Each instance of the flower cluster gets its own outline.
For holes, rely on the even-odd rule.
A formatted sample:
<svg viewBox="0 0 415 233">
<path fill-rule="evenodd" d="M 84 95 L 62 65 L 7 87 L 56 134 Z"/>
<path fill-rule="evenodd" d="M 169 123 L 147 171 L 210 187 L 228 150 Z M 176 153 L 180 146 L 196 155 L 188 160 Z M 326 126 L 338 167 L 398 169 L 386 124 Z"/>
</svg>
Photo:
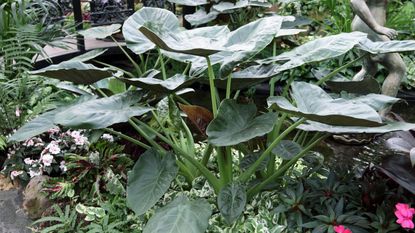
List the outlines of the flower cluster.
<svg viewBox="0 0 415 233">
<path fill-rule="evenodd" d="M 407 229 L 414 229 L 414 224 L 412 220 L 413 216 L 415 212 L 415 209 L 410 207 L 408 204 L 398 203 L 395 206 L 395 216 L 398 218 L 396 222 L 401 225 L 402 228 Z"/>
<path fill-rule="evenodd" d="M 31 138 L 21 143 L 13 145 L 9 150 L 6 162 L 5 163 L 2 172 L 9 175 L 12 180 L 18 178 L 23 180 L 27 180 L 33 177 L 45 174 L 61 174 L 67 171 L 66 163 L 63 156 L 67 153 L 83 153 L 88 151 L 89 147 L 89 142 L 83 131 L 70 130 L 63 133 L 58 127 L 49 130 L 44 134 L 38 137 Z M 112 135 L 103 135 L 102 138 L 108 141 L 113 141 Z"/>
<path fill-rule="evenodd" d="M 346 228 L 346 227 L 342 225 L 337 225 L 339 226 L 334 226 L 334 231 L 337 233 L 352 233 L 352 232 L 351 230 Z"/>
</svg>

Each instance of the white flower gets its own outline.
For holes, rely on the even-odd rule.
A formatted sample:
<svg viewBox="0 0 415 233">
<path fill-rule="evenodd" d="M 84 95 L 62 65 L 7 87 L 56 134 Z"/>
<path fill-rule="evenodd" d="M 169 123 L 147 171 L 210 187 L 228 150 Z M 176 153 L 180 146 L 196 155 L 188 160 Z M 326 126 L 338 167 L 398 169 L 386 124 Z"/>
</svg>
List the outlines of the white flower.
<svg viewBox="0 0 415 233">
<path fill-rule="evenodd" d="M 33 139 L 29 139 L 25 141 L 23 145 L 29 147 L 34 146 L 35 143 L 34 143 Z"/>
<path fill-rule="evenodd" d="M 59 168 L 63 171 L 61 172 L 66 172 L 67 170 L 67 168 L 65 164 L 66 164 L 65 161 L 61 161 L 60 164 Z"/>
<path fill-rule="evenodd" d="M 31 169 L 29 169 L 29 176 L 32 178 L 36 176 L 42 175 L 42 170 L 40 169 L 37 170 L 39 171 L 35 171 Z"/>
<path fill-rule="evenodd" d="M 60 132 L 60 128 L 59 127 L 55 127 L 48 130 L 49 135 L 50 134 L 60 133 L 58 132 Z"/>
<path fill-rule="evenodd" d="M 76 145 L 82 146 L 83 145 L 87 143 L 88 142 L 88 138 L 84 136 L 80 136 L 80 137 L 74 139 Z"/>
<path fill-rule="evenodd" d="M 50 153 L 55 155 L 60 153 L 61 151 L 61 149 L 59 147 L 58 142 L 54 141 L 52 141 L 46 148 Z"/>
<path fill-rule="evenodd" d="M 35 160 L 33 160 L 29 158 L 25 158 L 24 161 L 24 163 L 28 165 L 32 165 L 34 161 Z"/>
<path fill-rule="evenodd" d="M 74 131 L 69 134 L 75 139 L 80 137 L 81 136 L 80 131 Z"/>
<path fill-rule="evenodd" d="M 14 179 L 14 178 L 24 173 L 22 172 L 24 171 L 12 171 L 10 175 L 10 177 L 13 181 Z"/>
<path fill-rule="evenodd" d="M 15 113 L 16 117 L 20 117 L 21 112 L 19 108 L 20 107 L 16 107 L 16 109 Z"/>
<path fill-rule="evenodd" d="M 54 157 L 50 154 L 45 154 L 41 156 L 41 160 L 44 165 L 44 166 L 48 167 L 46 166 L 51 166 Z"/>
<path fill-rule="evenodd" d="M 103 134 L 101 137 L 101 138 L 110 142 L 113 142 L 114 140 L 113 136 L 109 134 Z"/>
</svg>

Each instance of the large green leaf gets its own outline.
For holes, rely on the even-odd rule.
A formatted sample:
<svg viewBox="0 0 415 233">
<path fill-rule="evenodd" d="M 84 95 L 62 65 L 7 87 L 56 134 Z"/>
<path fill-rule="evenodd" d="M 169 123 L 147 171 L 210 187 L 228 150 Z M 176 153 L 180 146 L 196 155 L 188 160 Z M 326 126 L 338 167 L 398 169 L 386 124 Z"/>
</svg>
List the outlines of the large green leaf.
<svg viewBox="0 0 415 233">
<path fill-rule="evenodd" d="M 167 51 L 187 54 L 205 57 L 216 53 L 225 50 L 223 43 L 219 40 L 208 38 L 196 35 L 187 36 L 183 33 L 171 32 L 170 31 L 158 32 L 158 33 L 144 26 L 142 26 L 139 30 L 151 41 L 155 44 L 160 48 Z"/>
<path fill-rule="evenodd" d="M 267 8 L 272 7 L 270 3 L 266 1 L 250 0 L 239 0 L 234 3 L 225 1 L 221 1 L 219 4 L 213 5 L 212 9 L 213 9 L 221 13 L 230 13 L 234 11 L 242 8 L 251 7 L 263 7 Z"/>
<path fill-rule="evenodd" d="M 99 99 L 90 100 L 64 109 L 57 113 L 54 118 L 54 123 L 73 128 L 96 129 L 104 128 L 114 124 L 127 121 L 134 116 L 139 116 L 152 110 L 152 108 L 139 106 L 135 106 L 138 101 L 138 94 L 135 92 L 127 92 L 122 94 L 118 94 L 113 96 Z"/>
<path fill-rule="evenodd" d="M 386 124 L 382 126 L 375 127 L 353 126 L 338 126 L 330 125 L 312 121 L 307 121 L 298 127 L 300 129 L 306 131 L 311 131 L 324 132 L 336 134 L 362 133 L 385 133 L 397 131 L 406 131 L 415 128 L 415 124 L 403 122 L 386 122 Z"/>
<path fill-rule="evenodd" d="M 357 48 L 368 52 L 373 54 L 377 54 L 398 52 L 404 52 L 415 51 L 415 40 L 390 41 L 380 41 L 374 42 L 368 39 L 361 41 Z"/>
<path fill-rule="evenodd" d="M 170 11 L 158 8 L 144 7 L 132 15 L 125 21 L 122 29 L 125 40 L 126 40 L 127 46 L 130 50 L 137 54 L 141 54 L 155 48 L 155 44 L 150 41 L 147 37 L 142 34 L 139 30 L 140 27 L 145 26 L 150 27 L 154 31 L 161 31 L 159 32 L 168 31 L 175 32 L 179 30 L 179 21 L 175 15 Z"/>
<path fill-rule="evenodd" d="M 302 151 L 302 147 L 297 143 L 290 140 L 282 140 L 272 151 L 272 153 L 285 160 L 289 160 L 291 159 Z"/>
<path fill-rule="evenodd" d="M 94 100 L 97 97 L 90 95 L 85 95 L 80 97 L 73 103 L 67 104 L 69 105 L 62 106 L 54 110 L 44 113 L 25 124 L 14 133 L 8 140 L 11 141 L 21 141 L 26 140 L 43 133 L 52 128 L 58 126 L 54 119 L 57 114 L 65 109 L 65 108 L 82 103 L 86 101 Z"/>
<path fill-rule="evenodd" d="M 186 21 L 190 23 L 193 26 L 198 26 L 212 21 L 216 19 L 219 14 L 219 13 L 215 11 L 210 11 L 208 14 L 205 10 L 205 9 L 202 8 L 198 10 L 195 13 L 186 15 L 184 16 Z"/>
<path fill-rule="evenodd" d="M 223 100 L 220 106 L 216 117 L 209 125 L 207 129 L 208 142 L 216 146 L 229 146 L 238 144 L 249 140 L 256 137 L 261 136 L 271 131 L 274 124 L 275 124 L 277 117 L 275 113 L 267 113 L 256 117 L 257 109 L 255 104 L 239 104 L 232 100 Z"/>
<path fill-rule="evenodd" d="M 38 135 L 45 132 L 50 129 L 56 127 L 56 126 L 53 121 L 53 116 L 57 113 L 57 109 L 52 111 L 44 113 L 41 115 L 30 121 L 17 130 L 9 139 L 8 137 L 8 141 L 23 141 Z"/>
<path fill-rule="evenodd" d="M 225 220 L 228 224 L 232 224 L 242 213 L 245 208 L 247 197 L 245 187 L 240 184 L 236 183 L 231 183 L 222 188 L 219 193 L 217 199 L 218 203 L 218 207 L 222 216 L 223 216 Z"/>
<path fill-rule="evenodd" d="M 377 94 L 367 94 L 369 95 L 365 95 L 357 97 L 352 98 L 351 100 L 355 102 L 358 102 L 366 104 L 371 107 L 377 111 L 379 111 L 389 107 L 400 101 L 401 101 L 401 99 L 385 95 Z"/>
<path fill-rule="evenodd" d="M 77 60 L 68 60 L 55 65 L 51 65 L 42 69 L 30 72 L 31 74 L 45 76 L 51 78 L 57 79 L 63 81 L 69 81 L 78 84 L 91 84 L 103 79 L 107 78 L 112 77 L 115 72 L 108 68 L 99 68 L 91 64 L 87 64 Z"/>
<path fill-rule="evenodd" d="M 206 0 L 168 0 L 169 2 L 181 5 L 188 6 L 199 6 L 208 4 L 208 1 Z"/>
<path fill-rule="evenodd" d="M 147 90 L 155 91 L 161 93 L 165 93 L 174 92 L 180 89 L 182 89 L 192 84 L 195 80 L 195 78 L 191 78 L 185 75 L 181 74 L 177 74 L 165 80 L 150 77 L 142 78 L 120 79 L 123 81 L 129 84 L 140 87 Z"/>
<path fill-rule="evenodd" d="M 369 105 L 351 100 L 341 99 L 343 98 L 334 99 L 318 86 L 304 82 L 294 82 L 292 85 L 292 96 L 298 107 L 293 106 L 288 100 L 280 96 L 268 98 L 268 106 L 278 110 L 293 114 L 294 115 L 304 117 L 307 119 L 332 125 L 353 126 L 378 126 L 382 125 L 382 120 L 378 113 L 372 108 Z"/>
<path fill-rule="evenodd" d="M 178 168 L 175 157 L 174 155 L 169 153 L 164 155 L 154 149 L 150 149 L 140 156 L 139 160 L 136 163 L 133 168 L 128 174 L 127 197 L 127 205 L 138 215 L 142 215 L 155 205 L 158 200 L 162 197 L 169 187 L 172 181 L 177 176 Z"/>
<path fill-rule="evenodd" d="M 206 231 L 212 211 L 210 204 L 204 199 L 190 200 L 184 196 L 179 196 L 166 206 L 159 209 L 146 225 L 142 233 L 202 233 Z"/>
<path fill-rule="evenodd" d="M 96 49 L 89 51 L 73 58 L 67 61 L 76 61 L 85 62 L 95 58 L 103 54 L 109 50 L 107 49 Z"/>
<path fill-rule="evenodd" d="M 121 24 L 113 24 L 109 25 L 93 27 L 90 28 L 85 30 L 79 31 L 79 34 L 83 35 L 86 38 L 91 38 L 104 39 L 116 33 L 120 32 Z"/>
</svg>

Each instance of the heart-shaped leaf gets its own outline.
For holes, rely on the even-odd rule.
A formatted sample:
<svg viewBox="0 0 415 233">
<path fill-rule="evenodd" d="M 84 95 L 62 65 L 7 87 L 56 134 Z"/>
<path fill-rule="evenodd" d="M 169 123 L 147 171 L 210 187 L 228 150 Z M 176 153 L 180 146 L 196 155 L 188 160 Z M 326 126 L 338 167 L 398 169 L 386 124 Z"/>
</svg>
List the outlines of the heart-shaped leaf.
<svg viewBox="0 0 415 233">
<path fill-rule="evenodd" d="M 225 220 L 228 224 L 232 224 L 242 213 L 245 208 L 247 197 L 245 187 L 240 184 L 236 183 L 232 183 L 227 185 L 221 189 L 218 195 L 218 207 L 222 216 L 223 216 Z"/>
<path fill-rule="evenodd" d="M 218 114 L 214 120 L 209 125 L 207 129 L 208 142 L 216 146 L 229 146 L 238 144 L 249 140 L 256 137 L 261 136 L 271 131 L 276 121 L 277 117 L 275 113 L 266 113 L 256 117 L 257 109 L 255 104 L 238 104 L 233 100 L 223 100 L 218 110 Z"/>
<path fill-rule="evenodd" d="M 87 64 L 77 60 L 69 60 L 56 65 L 51 65 L 42 69 L 29 72 L 34 75 L 39 75 L 64 81 L 69 81 L 78 84 L 83 84 L 88 85 L 96 82 L 103 79 L 107 78 L 112 77 L 115 72 L 107 68 L 99 68 L 91 64 Z"/>
<path fill-rule="evenodd" d="M 179 21 L 175 15 L 170 11 L 158 8 L 144 7 L 136 12 L 132 15 L 125 21 L 122 29 L 124 38 L 125 38 L 127 45 L 130 50 L 137 54 L 141 54 L 155 48 L 155 44 L 153 43 L 145 36 L 138 29 L 144 25 L 149 27 L 155 31 L 168 31 L 175 32 L 179 30 Z"/>
<path fill-rule="evenodd" d="M 272 151 L 272 153 L 285 160 L 289 160 L 291 159 L 302 151 L 302 147 L 297 143 L 290 140 L 282 140 Z"/>
<path fill-rule="evenodd" d="M 138 106 L 134 106 L 137 102 L 137 98 L 138 96 L 136 92 L 127 92 L 122 94 L 118 94 L 113 96 L 99 99 L 90 100 L 64 109 L 57 113 L 54 118 L 54 123 L 73 128 L 95 129 L 99 129 L 107 127 L 117 123 L 128 121 L 132 116 L 139 116 L 152 110 L 152 108 Z"/>
<path fill-rule="evenodd" d="M 315 121 L 332 125 L 349 126 L 378 126 L 382 125 L 382 120 L 378 113 L 372 108 L 369 105 L 351 100 L 341 99 L 334 99 L 318 86 L 304 82 L 294 82 L 292 85 L 292 96 L 298 107 L 293 106 L 288 100 L 280 96 L 268 98 L 268 106 L 278 110 L 298 116 L 304 117 L 309 120 Z"/>
<path fill-rule="evenodd" d="M 164 155 L 154 149 L 150 149 L 140 156 L 139 160 L 136 163 L 133 168 L 128 174 L 127 197 L 127 204 L 137 215 L 141 215 L 148 211 L 152 207 L 156 204 L 158 200 L 162 197 L 169 187 L 172 181 L 176 176 L 178 172 L 178 165 L 177 167 L 175 156 L 169 153 Z"/>
<path fill-rule="evenodd" d="M 79 34 L 83 35 L 85 38 L 89 38 L 104 39 L 116 33 L 120 32 L 121 24 L 113 24 L 109 25 L 93 27 L 90 28 L 85 30 L 79 31 Z"/>
<path fill-rule="evenodd" d="M 393 155 L 391 156 L 387 156 L 380 166 L 377 166 L 382 172 L 393 180 L 400 185 L 415 195 L 415 169 L 412 167 L 410 157 L 406 155 Z"/>
<path fill-rule="evenodd" d="M 184 196 L 180 196 L 173 200 L 172 202 L 156 211 L 155 215 L 151 218 L 144 228 L 143 233 L 201 233 L 205 232 L 208 226 L 210 217 L 212 213 L 212 210 L 209 203 L 204 199 L 190 200 Z"/>
<path fill-rule="evenodd" d="M 250 153 L 244 156 L 240 162 L 240 166 L 241 170 L 248 170 L 259 158 L 263 151 L 258 151 L 260 152 L 256 152 Z M 269 161 L 269 156 L 267 156 L 261 163 L 256 170 L 257 171 L 265 170 Z"/>
</svg>

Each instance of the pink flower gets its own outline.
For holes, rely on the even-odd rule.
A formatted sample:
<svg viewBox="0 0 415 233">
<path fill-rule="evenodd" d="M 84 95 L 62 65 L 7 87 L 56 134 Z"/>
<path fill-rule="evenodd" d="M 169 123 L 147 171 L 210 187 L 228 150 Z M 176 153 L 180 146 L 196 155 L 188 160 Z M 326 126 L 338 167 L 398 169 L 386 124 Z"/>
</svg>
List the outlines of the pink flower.
<svg viewBox="0 0 415 233">
<path fill-rule="evenodd" d="M 395 211 L 395 216 L 398 218 L 396 222 L 402 226 L 402 228 L 408 229 L 412 229 L 414 228 L 414 224 L 412 220 L 412 218 L 415 212 L 415 209 L 410 207 L 408 204 L 398 203 L 395 206 L 396 210 Z"/>
<path fill-rule="evenodd" d="M 61 152 L 61 148 L 60 150 L 58 142 L 54 141 L 52 141 L 46 148 L 50 153 L 55 155 L 60 153 Z"/>
<path fill-rule="evenodd" d="M 342 225 L 337 225 L 339 226 L 334 226 L 334 231 L 337 233 L 352 233 L 352 232 L 351 230 L 346 228 Z"/>
<path fill-rule="evenodd" d="M 10 177 L 13 181 L 14 179 L 14 178 L 24 173 L 22 172 L 24 171 L 12 171 L 10 175 Z"/>
<path fill-rule="evenodd" d="M 54 157 L 50 154 L 45 154 L 41 156 L 41 160 L 46 167 L 51 166 L 51 165 L 53 162 Z"/>
</svg>

